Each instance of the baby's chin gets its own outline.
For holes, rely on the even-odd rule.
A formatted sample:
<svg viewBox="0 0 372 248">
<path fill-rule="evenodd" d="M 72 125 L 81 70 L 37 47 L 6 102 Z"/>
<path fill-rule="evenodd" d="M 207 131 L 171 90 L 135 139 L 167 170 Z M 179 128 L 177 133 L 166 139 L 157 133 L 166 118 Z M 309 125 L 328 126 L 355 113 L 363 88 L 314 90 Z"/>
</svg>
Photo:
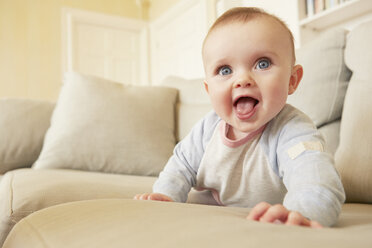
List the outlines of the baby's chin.
<svg viewBox="0 0 372 248">
<path fill-rule="evenodd" d="M 247 134 L 254 132 L 267 125 L 267 124 L 270 120 L 268 121 L 264 120 L 260 120 L 260 118 L 256 118 L 252 119 L 249 121 L 242 121 L 237 118 L 231 125 L 236 131 Z"/>
<path fill-rule="evenodd" d="M 240 133 L 242 135 L 247 135 L 253 132 L 254 132 L 260 128 L 261 127 L 253 127 L 251 128 L 234 128 L 234 129 L 236 133 Z"/>
<path fill-rule="evenodd" d="M 248 134 L 255 131 L 261 127 L 262 126 L 252 123 L 232 123 L 234 124 L 230 125 L 234 130 L 235 132 L 244 134 Z"/>
<path fill-rule="evenodd" d="M 235 111 L 233 111 L 228 115 L 226 115 L 217 113 L 220 117 L 222 119 L 232 128 L 234 129 L 234 131 L 246 134 L 248 134 L 257 130 L 267 123 L 264 121 L 260 121 L 260 119 L 257 113 L 253 116 L 246 120 L 243 120 L 238 117 L 235 113 Z"/>
</svg>

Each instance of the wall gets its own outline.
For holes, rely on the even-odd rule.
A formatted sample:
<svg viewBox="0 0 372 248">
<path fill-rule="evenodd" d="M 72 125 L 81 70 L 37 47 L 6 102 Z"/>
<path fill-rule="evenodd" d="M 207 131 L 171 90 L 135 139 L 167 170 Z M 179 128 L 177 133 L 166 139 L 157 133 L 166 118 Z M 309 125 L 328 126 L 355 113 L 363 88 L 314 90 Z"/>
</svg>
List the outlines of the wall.
<svg viewBox="0 0 372 248">
<path fill-rule="evenodd" d="M 143 13 L 137 4 L 138 0 L 0 0 L 0 97 L 23 97 L 39 99 L 55 100 L 58 96 L 59 91 L 62 84 L 61 79 L 62 64 L 61 45 L 61 8 L 66 7 L 75 8 L 138 19 L 142 17 Z M 143 0 L 149 3 L 148 17 L 149 21 L 154 22 L 168 10 L 173 8 L 183 0 Z M 247 0 L 235 0 L 235 4 L 244 5 L 267 4 L 259 7 L 271 7 L 276 0 Z M 232 1 L 222 0 L 205 0 L 209 3 L 222 2 L 225 8 L 232 4 Z M 273 9 L 283 10 L 280 14 L 288 18 L 287 12 L 277 6 Z M 295 0 L 284 0 L 289 2 Z"/>
<path fill-rule="evenodd" d="M 201 55 L 202 43 L 209 27 L 209 20 L 208 13 L 210 0 L 183 0 L 178 2 L 175 6 L 165 12 L 162 16 L 151 22 L 150 27 L 150 39 L 151 45 L 150 50 L 151 64 L 151 83 L 155 85 L 160 84 L 163 80 L 169 76 L 176 76 L 189 79 L 204 77 L 204 72 Z"/>
<path fill-rule="evenodd" d="M 141 18 L 141 12 L 135 0 L 0 0 L 0 97 L 24 97 L 38 99 L 54 100 L 58 97 L 59 89 L 62 84 L 61 79 L 61 8 L 66 7 L 77 8 L 133 18 Z"/>
<path fill-rule="evenodd" d="M 151 0 L 150 2 L 149 17 L 150 21 L 152 21 L 156 19 L 162 15 L 165 11 L 174 6 L 179 2 L 181 1 L 179 0 Z"/>
</svg>

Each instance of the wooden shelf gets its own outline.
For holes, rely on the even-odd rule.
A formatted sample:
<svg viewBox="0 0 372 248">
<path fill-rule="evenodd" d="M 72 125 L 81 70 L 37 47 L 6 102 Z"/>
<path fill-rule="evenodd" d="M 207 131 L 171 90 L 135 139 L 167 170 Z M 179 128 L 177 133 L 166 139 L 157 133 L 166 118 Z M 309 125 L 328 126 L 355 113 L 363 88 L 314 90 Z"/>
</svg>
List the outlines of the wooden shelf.
<svg viewBox="0 0 372 248">
<path fill-rule="evenodd" d="M 315 14 L 300 21 L 300 26 L 303 28 L 307 28 L 315 30 L 321 30 L 337 24 L 341 22 L 346 21 L 355 17 L 361 16 L 367 13 L 372 11 L 372 0 L 351 0 L 342 3 L 332 8 L 323 11 L 319 13 Z"/>
</svg>

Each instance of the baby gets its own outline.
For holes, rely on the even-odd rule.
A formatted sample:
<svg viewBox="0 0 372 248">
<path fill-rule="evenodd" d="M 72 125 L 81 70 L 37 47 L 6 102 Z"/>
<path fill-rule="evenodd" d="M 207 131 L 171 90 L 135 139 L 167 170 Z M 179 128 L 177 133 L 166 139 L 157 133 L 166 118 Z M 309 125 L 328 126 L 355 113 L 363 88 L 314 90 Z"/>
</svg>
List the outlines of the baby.
<svg viewBox="0 0 372 248">
<path fill-rule="evenodd" d="M 313 227 L 331 226 L 336 222 L 345 198 L 343 187 L 333 164 L 332 156 L 324 151 L 324 140 L 312 122 L 306 115 L 286 103 L 288 95 L 294 93 L 299 84 L 303 74 L 303 66 L 295 64 L 295 58 L 293 36 L 285 24 L 276 17 L 256 8 L 241 8 L 230 9 L 215 21 L 205 39 L 202 53 L 205 72 L 205 88 L 209 95 L 214 110 L 197 123 L 187 137 L 176 146 L 173 154 L 153 187 L 153 193 L 136 195 L 134 199 L 185 202 L 192 187 L 198 190 L 209 190 L 220 205 L 252 208 L 247 218 L 254 221 L 280 223 Z"/>
</svg>

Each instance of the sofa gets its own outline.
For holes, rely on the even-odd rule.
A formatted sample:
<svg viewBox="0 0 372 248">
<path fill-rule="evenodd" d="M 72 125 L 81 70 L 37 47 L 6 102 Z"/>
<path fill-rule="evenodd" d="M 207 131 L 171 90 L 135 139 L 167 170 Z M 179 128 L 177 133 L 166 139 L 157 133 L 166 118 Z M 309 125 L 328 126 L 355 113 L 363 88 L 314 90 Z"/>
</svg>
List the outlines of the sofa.
<svg viewBox="0 0 372 248">
<path fill-rule="evenodd" d="M 334 154 L 336 168 L 342 180 L 346 194 L 346 200 L 336 226 L 320 229 L 253 222 L 245 219 L 251 209 L 218 206 L 209 191 L 191 191 L 187 203 L 175 203 L 132 200 L 135 194 L 151 191 L 153 183 L 171 154 L 176 143 L 187 135 L 192 126 L 204 115 L 211 110 L 208 97 L 203 88 L 203 79 L 187 79 L 171 76 L 167 78 L 158 86 L 131 86 L 96 77 L 71 72 L 66 74 L 58 100 L 54 102 L 26 99 L 5 98 L 0 100 L 0 241 L 3 248 L 26 247 L 91 247 L 297 247 L 372 247 L 372 69 L 372 21 L 361 24 L 351 31 L 335 28 L 323 33 L 296 51 L 298 62 L 304 66 L 304 77 L 296 93 L 288 98 L 288 102 L 308 114 L 325 137 L 328 152 Z"/>
</svg>

